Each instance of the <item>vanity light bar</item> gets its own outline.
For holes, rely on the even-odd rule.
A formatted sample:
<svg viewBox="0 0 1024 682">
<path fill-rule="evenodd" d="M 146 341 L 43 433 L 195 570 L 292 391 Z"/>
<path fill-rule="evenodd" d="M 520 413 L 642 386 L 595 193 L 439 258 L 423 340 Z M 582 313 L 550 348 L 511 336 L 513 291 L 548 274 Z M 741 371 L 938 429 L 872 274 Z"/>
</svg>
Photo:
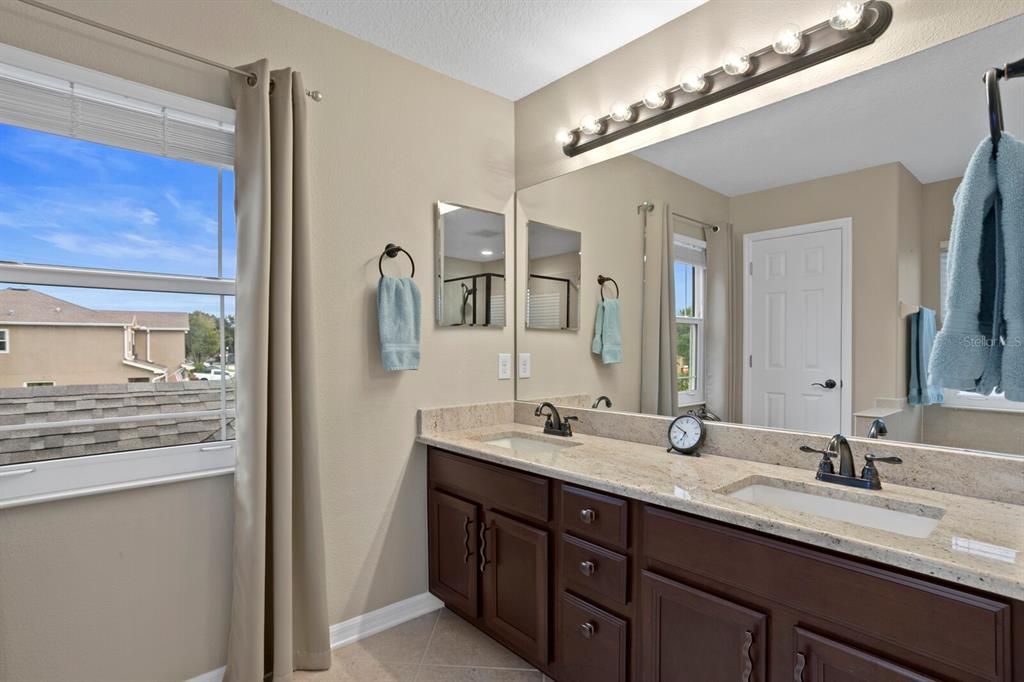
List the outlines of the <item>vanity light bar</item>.
<svg viewBox="0 0 1024 682">
<path fill-rule="evenodd" d="M 620 101 L 613 104 L 611 113 L 601 116 L 585 116 L 576 129 L 559 131 L 556 138 L 566 156 L 573 157 L 634 133 L 651 127 L 871 44 L 890 27 L 893 10 L 886 0 L 871 0 L 861 3 L 854 0 L 840 0 L 833 9 L 830 19 L 801 32 L 796 26 L 788 25 L 777 33 L 773 44 L 748 54 L 731 50 L 723 65 L 709 72 L 686 71 L 678 84 L 666 89 L 648 88 L 641 100 L 628 104 Z"/>
</svg>

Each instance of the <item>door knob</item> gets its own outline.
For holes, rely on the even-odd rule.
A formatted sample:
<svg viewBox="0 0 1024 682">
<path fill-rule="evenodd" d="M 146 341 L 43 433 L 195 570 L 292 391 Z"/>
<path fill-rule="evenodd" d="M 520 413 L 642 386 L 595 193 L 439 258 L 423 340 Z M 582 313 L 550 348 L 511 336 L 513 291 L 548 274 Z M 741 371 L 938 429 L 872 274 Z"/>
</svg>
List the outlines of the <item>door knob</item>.
<svg viewBox="0 0 1024 682">
<path fill-rule="evenodd" d="M 837 382 L 833 379 L 828 379 L 823 383 L 815 382 L 810 385 L 815 386 L 819 386 L 823 388 L 829 389 L 833 389 L 837 386 Z"/>
</svg>

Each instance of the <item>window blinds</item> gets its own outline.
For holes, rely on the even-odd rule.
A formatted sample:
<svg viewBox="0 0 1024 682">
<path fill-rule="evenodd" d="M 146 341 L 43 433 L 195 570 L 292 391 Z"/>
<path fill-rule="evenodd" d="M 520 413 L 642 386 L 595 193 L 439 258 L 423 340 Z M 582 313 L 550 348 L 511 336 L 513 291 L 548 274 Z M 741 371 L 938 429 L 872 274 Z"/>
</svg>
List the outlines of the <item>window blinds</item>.
<svg viewBox="0 0 1024 682">
<path fill-rule="evenodd" d="M 673 252 L 674 260 L 696 266 L 702 267 L 706 267 L 706 249 L 702 246 L 681 239 L 677 234 L 673 244 Z"/>
<path fill-rule="evenodd" d="M 128 149 L 229 168 L 234 162 L 234 124 L 200 116 L 5 64 L 0 64 L 0 122 L 12 125 Z"/>
</svg>

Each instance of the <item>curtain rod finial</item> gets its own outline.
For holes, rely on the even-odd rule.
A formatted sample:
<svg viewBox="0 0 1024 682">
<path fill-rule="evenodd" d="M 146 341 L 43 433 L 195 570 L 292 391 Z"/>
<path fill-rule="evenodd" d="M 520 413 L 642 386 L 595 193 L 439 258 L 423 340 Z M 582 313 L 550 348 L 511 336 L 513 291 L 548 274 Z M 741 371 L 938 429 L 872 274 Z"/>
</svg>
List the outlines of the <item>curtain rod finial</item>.
<svg viewBox="0 0 1024 682">
<path fill-rule="evenodd" d="M 313 101 L 318 102 L 323 101 L 324 97 L 323 93 L 318 90 L 307 90 L 306 95 L 310 97 Z"/>
</svg>

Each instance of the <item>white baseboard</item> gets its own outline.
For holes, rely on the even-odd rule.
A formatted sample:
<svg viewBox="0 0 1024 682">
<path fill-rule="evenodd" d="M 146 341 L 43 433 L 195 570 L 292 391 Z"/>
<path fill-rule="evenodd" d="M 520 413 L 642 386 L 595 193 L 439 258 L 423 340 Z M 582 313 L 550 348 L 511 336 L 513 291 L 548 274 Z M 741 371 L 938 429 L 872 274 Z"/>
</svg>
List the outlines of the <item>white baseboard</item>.
<svg viewBox="0 0 1024 682">
<path fill-rule="evenodd" d="M 444 603 L 429 593 L 422 593 L 409 598 L 330 626 L 330 644 L 332 649 L 345 646 L 441 608 Z M 222 682 L 225 671 L 225 666 L 192 678 L 186 682 Z"/>
</svg>

